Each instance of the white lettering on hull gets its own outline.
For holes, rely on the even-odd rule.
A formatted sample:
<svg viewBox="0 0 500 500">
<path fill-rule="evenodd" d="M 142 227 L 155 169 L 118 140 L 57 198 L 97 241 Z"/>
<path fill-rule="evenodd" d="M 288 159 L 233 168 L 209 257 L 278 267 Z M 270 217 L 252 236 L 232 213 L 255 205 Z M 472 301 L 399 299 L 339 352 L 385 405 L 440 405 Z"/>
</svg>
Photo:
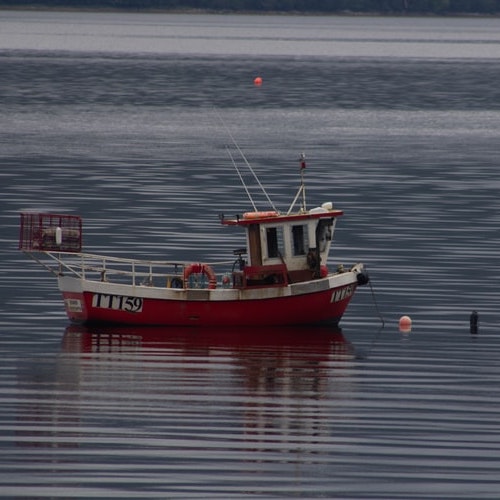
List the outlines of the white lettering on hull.
<svg viewBox="0 0 500 500">
<path fill-rule="evenodd" d="M 331 302 L 339 302 L 353 295 L 354 291 L 354 287 L 353 285 L 349 285 L 342 288 L 335 290 L 332 294 L 331 298 Z"/>
<path fill-rule="evenodd" d="M 73 313 L 82 313 L 83 311 L 82 303 L 80 299 L 72 298 L 68 298 L 64 300 L 65 304 L 65 307 L 68 312 Z"/>
<path fill-rule="evenodd" d="M 143 299 L 139 297 L 132 297 L 115 295 L 103 294 L 98 293 L 93 295 L 92 300 L 92 306 L 96 308 L 101 308 L 124 311 L 134 313 L 142 312 L 143 304 Z"/>
</svg>

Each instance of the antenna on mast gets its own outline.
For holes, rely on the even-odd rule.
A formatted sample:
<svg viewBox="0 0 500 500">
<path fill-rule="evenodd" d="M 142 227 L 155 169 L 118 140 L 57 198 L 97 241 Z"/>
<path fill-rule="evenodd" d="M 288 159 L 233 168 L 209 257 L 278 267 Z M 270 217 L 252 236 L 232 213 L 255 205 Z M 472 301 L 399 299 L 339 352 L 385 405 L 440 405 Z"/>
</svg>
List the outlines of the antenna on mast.
<svg viewBox="0 0 500 500">
<path fill-rule="evenodd" d="M 305 214 L 306 210 L 306 199 L 305 188 L 304 173 L 306 168 L 305 153 L 302 152 L 300 156 L 300 168 L 301 180 L 302 202 L 302 210 Z"/>
</svg>

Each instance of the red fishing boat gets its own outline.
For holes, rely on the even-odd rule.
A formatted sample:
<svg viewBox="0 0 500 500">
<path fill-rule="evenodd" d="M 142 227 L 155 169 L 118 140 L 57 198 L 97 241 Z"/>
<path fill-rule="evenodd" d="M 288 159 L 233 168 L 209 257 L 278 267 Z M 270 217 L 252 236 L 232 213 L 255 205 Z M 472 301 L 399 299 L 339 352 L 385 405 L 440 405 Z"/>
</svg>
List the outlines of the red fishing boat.
<svg viewBox="0 0 500 500">
<path fill-rule="evenodd" d="M 246 236 L 246 246 L 235 250 L 231 260 L 222 263 L 136 260 L 82 252 L 82 220 L 79 216 L 49 213 L 22 212 L 19 248 L 56 275 L 68 317 L 74 322 L 129 325 L 216 326 L 274 326 L 314 324 L 338 324 L 358 285 L 366 284 L 369 279 L 362 263 L 357 263 L 346 268 L 339 264 L 332 272 L 326 266 L 337 220 L 344 214 L 329 201 L 308 210 L 306 203 L 304 180 L 305 159 L 301 157 L 301 185 L 288 211 L 281 213 L 271 204 L 271 210 L 258 211 L 252 199 L 253 210 L 234 217 L 221 217 L 221 224 L 243 230 Z M 295 204 L 302 194 L 300 207 L 294 211 Z"/>
</svg>

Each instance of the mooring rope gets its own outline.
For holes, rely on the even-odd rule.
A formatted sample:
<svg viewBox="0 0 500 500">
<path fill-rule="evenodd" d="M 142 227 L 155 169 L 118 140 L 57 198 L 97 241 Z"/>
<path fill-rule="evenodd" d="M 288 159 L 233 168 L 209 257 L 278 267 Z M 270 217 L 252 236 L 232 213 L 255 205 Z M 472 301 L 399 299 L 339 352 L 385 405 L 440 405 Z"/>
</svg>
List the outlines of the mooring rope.
<svg viewBox="0 0 500 500">
<path fill-rule="evenodd" d="M 382 315 L 378 306 L 373 287 L 371 277 L 368 283 L 370 287 L 372 298 L 375 308 L 375 309 L 382 324 L 382 329 L 385 325 L 385 321 Z"/>
</svg>

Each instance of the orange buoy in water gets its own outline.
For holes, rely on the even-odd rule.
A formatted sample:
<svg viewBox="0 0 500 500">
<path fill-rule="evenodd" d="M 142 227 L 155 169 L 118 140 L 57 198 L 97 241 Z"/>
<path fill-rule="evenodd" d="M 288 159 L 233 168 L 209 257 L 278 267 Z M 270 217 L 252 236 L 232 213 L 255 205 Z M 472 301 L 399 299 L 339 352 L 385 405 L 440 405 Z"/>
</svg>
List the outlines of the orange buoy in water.
<svg viewBox="0 0 500 500">
<path fill-rule="evenodd" d="M 261 86 L 263 82 L 262 78 L 259 76 L 258 76 L 254 78 L 254 85 L 259 86 Z"/>
<path fill-rule="evenodd" d="M 405 315 L 406 316 L 402 316 L 399 320 L 399 328 L 400 332 L 404 333 L 408 333 L 411 332 L 412 325 L 412 321 L 410 317 Z"/>
</svg>

